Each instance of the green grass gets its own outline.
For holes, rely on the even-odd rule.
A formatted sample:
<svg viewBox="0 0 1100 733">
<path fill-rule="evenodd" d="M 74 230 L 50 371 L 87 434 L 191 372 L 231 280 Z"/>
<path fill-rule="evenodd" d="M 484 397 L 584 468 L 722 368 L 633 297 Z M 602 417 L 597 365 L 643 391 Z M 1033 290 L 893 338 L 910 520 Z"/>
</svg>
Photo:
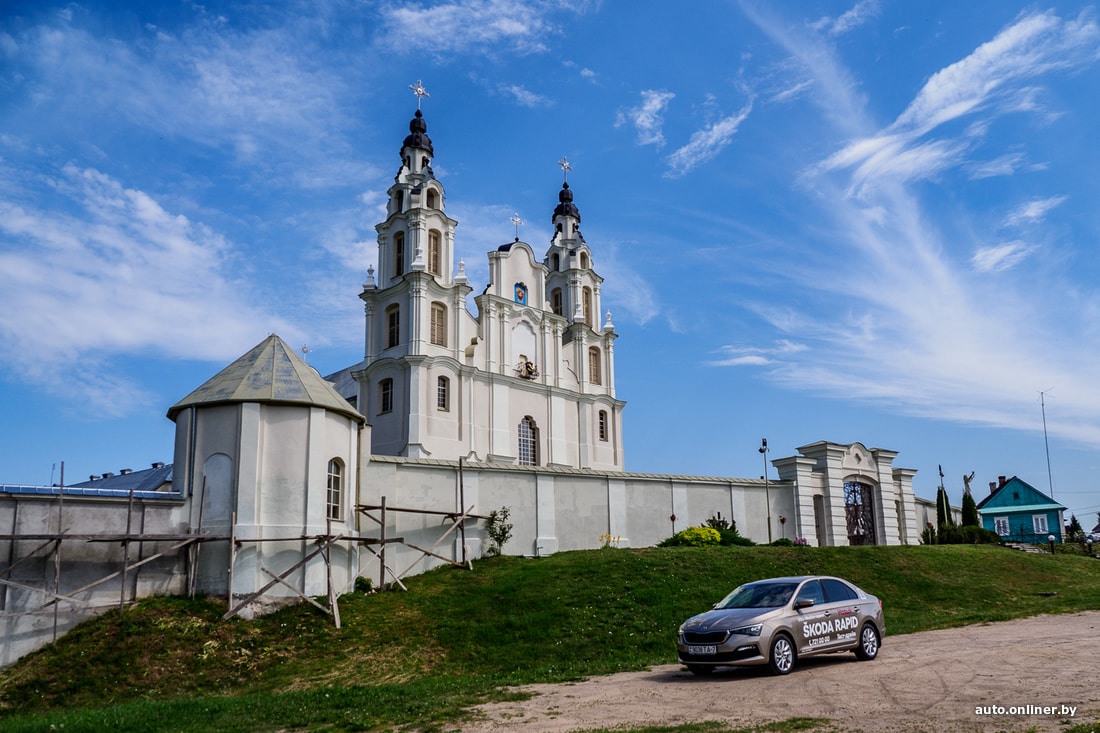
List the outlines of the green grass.
<svg viewBox="0 0 1100 733">
<path fill-rule="evenodd" d="M 184 731 L 385 730 L 412 725 L 425 730 L 445 730 L 476 702 L 506 697 L 505 685 L 563 681 L 675 662 L 674 631 L 683 619 L 707 608 L 738 583 L 769 576 L 820 573 L 846 577 L 884 600 L 888 635 L 1034 615 L 1100 609 L 1100 562 L 1082 556 L 1029 554 L 992 547 L 923 546 L 848 548 L 719 548 L 617 549 L 564 553 L 541 559 L 497 558 L 475 563 L 473 572 L 448 567 L 408 579 L 409 593 L 353 594 L 341 598 L 342 629 L 307 604 L 254 620 L 220 621 L 224 604 L 209 600 L 151 599 L 84 624 L 57 642 L 0 672 L 0 732 L 52 730 Z"/>
</svg>

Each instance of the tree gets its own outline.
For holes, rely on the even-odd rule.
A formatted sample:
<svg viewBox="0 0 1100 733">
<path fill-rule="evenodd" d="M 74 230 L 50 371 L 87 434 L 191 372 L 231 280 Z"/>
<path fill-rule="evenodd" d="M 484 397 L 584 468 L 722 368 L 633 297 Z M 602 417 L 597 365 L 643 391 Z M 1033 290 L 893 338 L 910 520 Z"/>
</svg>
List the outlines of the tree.
<svg viewBox="0 0 1100 733">
<path fill-rule="evenodd" d="M 962 526 L 980 526 L 979 518 L 976 503 L 971 493 L 968 489 L 964 494 L 962 502 Z"/>
<path fill-rule="evenodd" d="M 1084 538 L 1084 531 L 1076 516 L 1071 514 L 1071 519 L 1066 529 L 1067 540 L 1076 541 L 1082 541 Z"/>
<path fill-rule="evenodd" d="M 945 488 L 941 485 L 937 492 L 937 529 L 942 531 L 955 525 L 951 512 L 948 496 Z"/>
<path fill-rule="evenodd" d="M 508 520 L 510 515 L 510 510 L 507 506 L 500 509 L 490 511 L 487 522 L 486 532 L 491 543 L 484 554 L 491 556 L 498 556 L 502 554 L 503 546 L 511 539 L 513 526 Z"/>
</svg>

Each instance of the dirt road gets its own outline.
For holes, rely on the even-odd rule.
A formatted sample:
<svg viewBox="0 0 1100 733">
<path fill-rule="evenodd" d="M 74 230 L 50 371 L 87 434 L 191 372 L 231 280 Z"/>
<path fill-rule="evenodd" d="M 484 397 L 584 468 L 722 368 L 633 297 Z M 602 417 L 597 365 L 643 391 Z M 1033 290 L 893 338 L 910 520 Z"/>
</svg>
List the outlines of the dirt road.
<svg viewBox="0 0 1100 733">
<path fill-rule="evenodd" d="M 1100 721 L 1100 611 L 1068 615 L 1042 616 L 1008 622 L 887 637 L 877 660 L 862 663 L 847 653 L 804 662 L 791 675 L 775 678 L 762 669 L 727 669 L 707 678 L 696 678 L 678 665 L 663 665 L 646 672 L 617 674 L 568 685 L 535 685 L 526 688 L 536 696 L 524 702 L 487 705 L 476 709 L 485 718 L 462 728 L 464 733 L 512 732 L 551 733 L 620 726 L 668 725 L 712 719 L 745 726 L 797 717 L 828 718 L 831 730 L 876 732 L 1061 731 L 1067 726 Z"/>
</svg>

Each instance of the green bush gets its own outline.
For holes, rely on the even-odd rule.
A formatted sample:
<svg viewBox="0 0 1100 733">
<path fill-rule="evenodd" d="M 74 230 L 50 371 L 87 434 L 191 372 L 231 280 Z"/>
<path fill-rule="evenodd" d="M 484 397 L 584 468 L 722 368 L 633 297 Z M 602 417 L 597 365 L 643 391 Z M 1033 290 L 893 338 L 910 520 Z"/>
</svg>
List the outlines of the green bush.
<svg viewBox="0 0 1100 733">
<path fill-rule="evenodd" d="M 718 546 L 721 542 L 721 536 L 718 530 L 710 527 L 690 527 L 679 532 L 672 537 L 661 542 L 658 546 L 663 547 L 674 547 L 678 546 L 689 547 Z"/>
<path fill-rule="evenodd" d="M 746 547 L 755 545 L 756 543 L 750 539 L 740 535 L 736 529 L 729 529 L 725 530 L 719 530 L 720 538 L 720 544 L 724 546 L 742 546 Z"/>
<path fill-rule="evenodd" d="M 994 532 L 977 526 L 946 526 L 940 528 L 935 539 L 935 544 L 999 544 L 1002 538 Z"/>
<path fill-rule="evenodd" d="M 772 543 L 771 541 L 771 546 L 776 546 L 793 547 L 794 545 L 793 540 L 786 538 L 775 539 Z"/>
</svg>

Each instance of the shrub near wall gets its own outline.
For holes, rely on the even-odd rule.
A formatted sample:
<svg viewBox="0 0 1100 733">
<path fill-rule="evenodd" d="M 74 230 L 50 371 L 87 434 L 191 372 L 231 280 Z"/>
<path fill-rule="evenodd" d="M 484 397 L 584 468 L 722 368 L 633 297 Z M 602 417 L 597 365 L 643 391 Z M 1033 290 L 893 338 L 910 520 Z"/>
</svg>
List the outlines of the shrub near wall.
<svg viewBox="0 0 1100 733">
<path fill-rule="evenodd" d="M 721 536 L 718 530 L 708 527 L 690 527 L 679 532 L 672 537 L 665 540 L 658 544 L 659 547 L 670 547 L 679 546 L 692 547 L 715 546 L 721 544 Z"/>
</svg>

